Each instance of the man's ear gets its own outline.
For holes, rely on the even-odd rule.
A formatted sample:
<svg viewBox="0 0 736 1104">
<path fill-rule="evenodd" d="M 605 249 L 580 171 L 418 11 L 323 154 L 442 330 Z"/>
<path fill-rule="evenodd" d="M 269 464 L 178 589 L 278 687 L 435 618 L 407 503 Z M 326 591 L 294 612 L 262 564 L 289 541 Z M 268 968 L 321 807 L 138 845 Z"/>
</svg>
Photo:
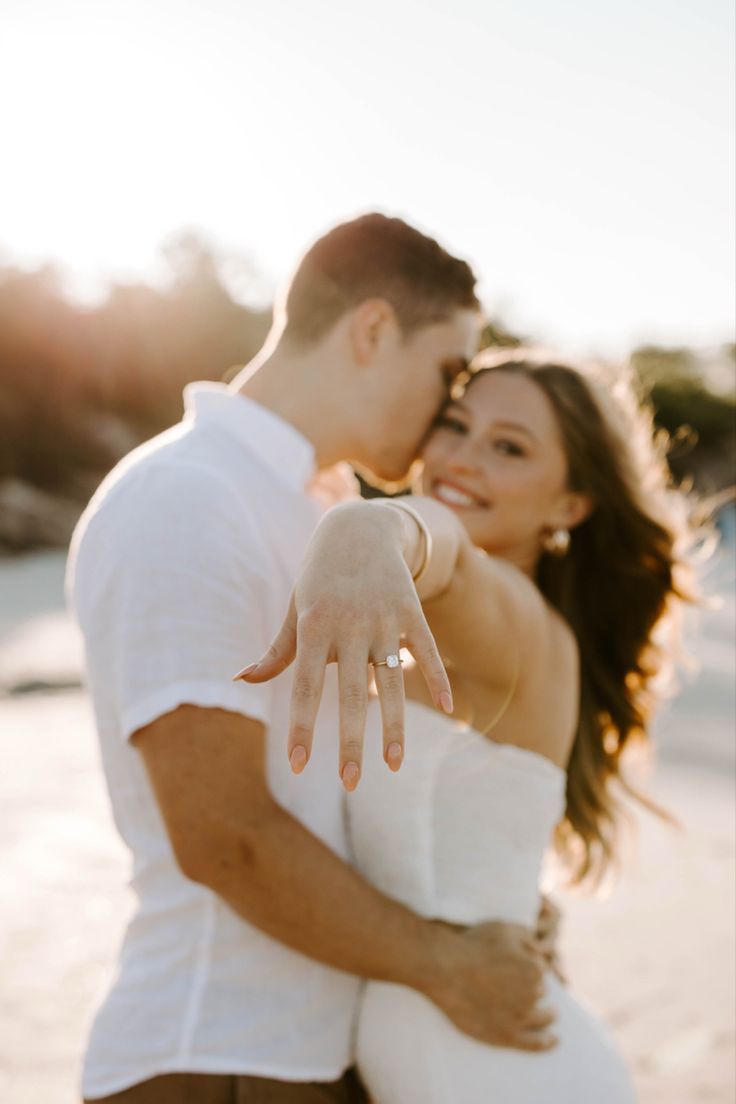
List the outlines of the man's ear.
<svg viewBox="0 0 736 1104">
<path fill-rule="evenodd" d="M 398 329 L 398 324 L 393 306 L 384 299 L 375 298 L 362 301 L 351 315 L 349 331 L 354 356 L 357 363 L 361 365 L 367 365 L 373 360 L 384 341 L 393 336 Z"/>
</svg>

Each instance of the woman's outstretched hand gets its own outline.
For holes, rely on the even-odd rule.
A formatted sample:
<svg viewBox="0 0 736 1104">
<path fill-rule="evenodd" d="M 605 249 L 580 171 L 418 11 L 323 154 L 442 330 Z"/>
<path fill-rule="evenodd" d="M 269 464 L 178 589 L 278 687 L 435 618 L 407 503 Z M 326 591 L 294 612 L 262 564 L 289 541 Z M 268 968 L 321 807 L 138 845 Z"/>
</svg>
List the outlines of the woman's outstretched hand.
<svg viewBox="0 0 736 1104">
<path fill-rule="evenodd" d="M 304 770 L 311 753 L 314 726 L 328 662 L 338 663 L 340 730 L 339 773 L 346 790 L 354 790 L 360 778 L 368 696 L 368 667 L 391 656 L 399 656 L 402 646 L 413 655 L 437 706 L 450 714 L 453 708 L 450 682 L 421 607 L 404 554 L 402 516 L 398 510 L 379 508 L 364 502 L 353 502 L 336 507 L 325 515 L 309 544 L 282 627 L 264 656 L 234 677 L 251 683 L 268 681 L 295 663 L 287 754 L 295 774 Z M 392 770 L 399 770 L 404 754 L 404 687 L 401 666 L 381 665 L 373 667 L 382 714 L 384 759 Z"/>
</svg>

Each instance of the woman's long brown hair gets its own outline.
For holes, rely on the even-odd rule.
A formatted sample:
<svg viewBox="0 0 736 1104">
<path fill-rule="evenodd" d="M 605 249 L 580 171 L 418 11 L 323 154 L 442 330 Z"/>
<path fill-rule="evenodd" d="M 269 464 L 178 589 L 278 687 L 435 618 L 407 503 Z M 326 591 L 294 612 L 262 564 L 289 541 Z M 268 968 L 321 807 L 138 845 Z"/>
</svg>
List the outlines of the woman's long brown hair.
<svg viewBox="0 0 736 1104">
<path fill-rule="evenodd" d="M 468 386 L 477 373 L 491 370 L 524 375 L 542 389 L 555 411 L 567 457 L 569 488 L 589 495 L 595 504 L 591 515 L 571 533 L 570 551 L 563 558 L 541 555 L 536 582 L 548 601 L 564 616 L 576 635 L 580 658 L 581 680 L 579 723 L 567 771 L 566 813 L 557 830 L 556 844 L 574 882 L 599 879 L 615 855 L 619 804 L 612 783 L 654 808 L 653 804 L 634 791 L 621 774 L 621 756 L 633 739 L 645 743 L 658 696 L 653 686 L 671 666 L 674 638 L 668 631 L 682 602 L 695 600 L 686 557 L 689 532 L 684 495 L 671 486 L 662 435 L 654 432 L 651 410 L 639 402 L 625 372 L 607 388 L 588 370 L 526 348 L 508 350 L 486 350 L 474 359 Z"/>
</svg>

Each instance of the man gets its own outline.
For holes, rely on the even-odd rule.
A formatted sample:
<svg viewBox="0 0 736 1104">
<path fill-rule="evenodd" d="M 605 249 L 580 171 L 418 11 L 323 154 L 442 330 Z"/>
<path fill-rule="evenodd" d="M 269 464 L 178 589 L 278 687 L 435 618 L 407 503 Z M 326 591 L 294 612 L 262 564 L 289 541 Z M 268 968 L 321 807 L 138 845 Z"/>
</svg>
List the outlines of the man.
<svg viewBox="0 0 736 1104">
<path fill-rule="evenodd" d="M 364 1099 L 351 1069 L 351 1034 L 361 977 L 394 981 L 421 990 L 463 1029 L 486 1041 L 537 1049 L 548 1045 L 548 1017 L 536 1008 L 542 976 L 537 947 L 498 924 L 464 932 L 423 919 L 370 887 L 350 866 L 331 740 L 319 740 L 307 775 L 295 779 L 284 754 L 291 679 L 252 685 L 230 681 L 244 656 L 261 654 L 277 629 L 301 557 L 321 511 L 307 489 L 315 473 L 348 458 L 389 482 L 404 477 L 453 380 L 476 348 L 479 320 L 473 275 L 467 265 L 400 220 L 370 214 L 333 230 L 309 249 L 296 270 L 263 351 L 229 386 L 196 385 L 188 390 L 184 422 L 130 455 L 103 484 L 74 534 L 69 576 L 72 599 L 85 639 L 89 680 L 116 823 L 133 856 L 133 887 L 139 900 L 124 941 L 117 975 L 93 1026 L 83 1081 L 84 1099 L 136 1104 L 218 1104 L 227 1101 L 343 1101 Z M 436 696 L 448 685 L 425 624 L 415 630 Z M 337 692 L 328 675 L 320 726 L 328 733 L 338 726 Z"/>
</svg>

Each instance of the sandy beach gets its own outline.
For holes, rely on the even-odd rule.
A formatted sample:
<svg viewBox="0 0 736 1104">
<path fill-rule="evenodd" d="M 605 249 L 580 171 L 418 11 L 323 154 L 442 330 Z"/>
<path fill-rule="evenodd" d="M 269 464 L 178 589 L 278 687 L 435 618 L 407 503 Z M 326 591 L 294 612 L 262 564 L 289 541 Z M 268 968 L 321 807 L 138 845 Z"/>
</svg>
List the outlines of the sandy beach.
<svg viewBox="0 0 736 1104">
<path fill-rule="evenodd" d="M 90 705 L 79 685 L 82 647 L 62 602 L 63 553 L 46 553 L 0 561 L 0 935 L 3 967 L 0 994 L 0 1101 L 4 1104 L 74 1104 L 86 1029 L 113 967 L 116 949 L 132 903 L 126 885 L 128 857 L 115 834 L 101 772 Z M 620 880 L 603 900 L 557 894 L 565 918 L 561 952 L 574 989 L 610 1024 L 633 1071 L 642 1104 L 732 1104 L 736 1090 L 734 1067 L 734 636 L 733 543 L 729 542 L 709 571 L 708 589 L 723 591 L 723 605 L 689 624 L 688 645 L 702 666 L 659 717 L 657 766 L 643 777 L 646 789 L 677 816 L 682 826 L 676 830 L 643 813 Z"/>
</svg>

